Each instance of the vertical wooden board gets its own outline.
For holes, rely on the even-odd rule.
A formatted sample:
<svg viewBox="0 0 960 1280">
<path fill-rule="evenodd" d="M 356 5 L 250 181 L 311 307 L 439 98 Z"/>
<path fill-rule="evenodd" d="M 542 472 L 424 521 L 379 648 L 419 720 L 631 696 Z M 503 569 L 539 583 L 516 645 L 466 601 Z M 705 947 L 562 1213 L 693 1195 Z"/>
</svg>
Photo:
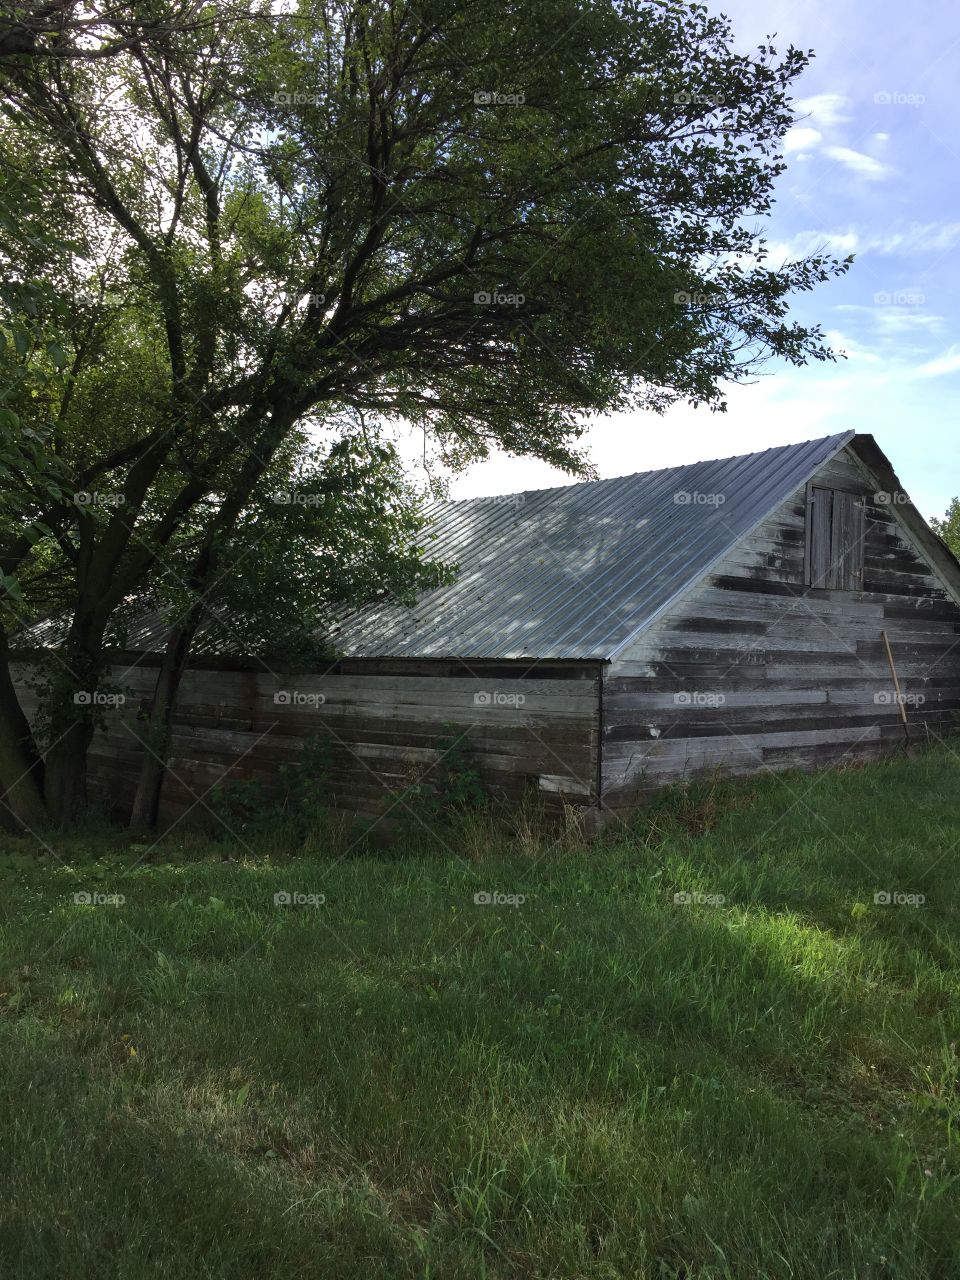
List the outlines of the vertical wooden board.
<svg viewBox="0 0 960 1280">
<path fill-rule="evenodd" d="M 854 494 L 840 490 L 834 490 L 832 497 L 831 542 L 830 555 L 832 575 L 836 589 L 849 591 L 858 589 L 862 583 L 864 555 L 863 549 L 864 519 L 863 501 Z"/>
<path fill-rule="evenodd" d="M 864 576 L 866 533 L 866 500 L 862 496 L 854 498 L 852 509 L 852 529 L 851 534 L 854 551 L 852 590 L 862 590 Z"/>
<path fill-rule="evenodd" d="M 809 533 L 809 550 L 810 580 L 808 584 L 819 588 L 830 589 L 836 585 L 836 575 L 833 571 L 831 559 L 832 526 L 833 518 L 833 494 L 831 490 L 814 486 L 811 491 L 811 511 Z"/>
<path fill-rule="evenodd" d="M 804 495 L 803 553 L 803 584 L 808 587 L 812 581 L 812 530 L 814 495 L 814 487 L 811 483 L 807 483 Z M 769 524 L 761 527 L 764 532 L 769 528 Z"/>
</svg>

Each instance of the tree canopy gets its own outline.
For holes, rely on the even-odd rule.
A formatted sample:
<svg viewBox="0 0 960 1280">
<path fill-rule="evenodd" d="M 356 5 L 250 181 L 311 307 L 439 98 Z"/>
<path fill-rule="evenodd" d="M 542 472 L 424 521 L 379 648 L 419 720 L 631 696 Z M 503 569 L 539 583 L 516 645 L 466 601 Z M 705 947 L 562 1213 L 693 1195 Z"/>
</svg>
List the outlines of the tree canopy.
<svg viewBox="0 0 960 1280">
<path fill-rule="evenodd" d="M 772 265 L 757 229 L 783 167 L 780 142 L 793 119 L 789 90 L 809 57 L 797 49 L 738 52 L 728 20 L 694 4 L 641 0 L 553 0 L 492 6 L 469 0 L 357 0 L 199 4 L 170 0 L 127 5 L 92 2 L 0 5 L 0 144 L 7 213 L 14 184 L 30 184 L 29 218 L 0 220 L 0 255 L 7 280 L 2 327 L 19 337 L 2 404 L 26 451 L 2 472 L 3 510 L 17 513 L 18 527 L 4 527 L 0 566 L 8 592 L 54 578 L 70 598 L 71 629 L 61 657 L 76 680 L 90 680 L 111 618 L 173 552 L 184 525 L 214 510 L 217 539 L 254 529 L 243 514 L 293 432 L 356 411 L 421 424 L 453 466 L 482 456 L 493 445 L 573 470 L 583 466 L 576 441 L 588 416 L 636 405 L 660 409 L 677 398 L 723 407 L 723 384 L 750 376 L 774 355 L 795 363 L 830 358 L 819 329 L 789 320 L 788 300 L 847 267 L 824 254 Z M 59 776 L 76 768 L 92 732 L 82 715 L 47 757 L 48 793 L 75 794 Z M 16 302 L 36 280 L 44 284 L 29 326 L 18 324 Z M 18 720 L 6 753 L 16 768 L 35 757 Z M 56 477 L 29 450 L 41 439 L 56 462 Z"/>
</svg>

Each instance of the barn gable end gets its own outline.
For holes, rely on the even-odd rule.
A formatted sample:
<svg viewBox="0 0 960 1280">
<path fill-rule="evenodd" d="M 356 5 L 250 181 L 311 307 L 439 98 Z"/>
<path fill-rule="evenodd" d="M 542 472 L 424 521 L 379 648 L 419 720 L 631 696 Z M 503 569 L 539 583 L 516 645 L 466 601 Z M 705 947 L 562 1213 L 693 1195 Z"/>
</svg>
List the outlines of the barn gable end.
<svg viewBox="0 0 960 1280">
<path fill-rule="evenodd" d="M 889 640 L 912 735 L 939 735 L 951 728 L 960 706 L 960 577 L 948 552 L 931 563 L 937 540 L 905 498 L 882 454 L 856 439 L 826 463 L 623 650 L 604 672 L 602 806 L 612 809 L 627 807 L 655 787 L 721 772 L 740 774 L 795 766 L 810 767 L 867 757 L 906 739 L 883 636 Z M 817 587 L 820 562 L 811 563 L 811 534 L 829 535 L 830 526 L 810 517 L 816 491 L 839 494 L 834 534 L 848 546 L 847 511 L 862 511 L 863 531 L 860 587 Z"/>
</svg>

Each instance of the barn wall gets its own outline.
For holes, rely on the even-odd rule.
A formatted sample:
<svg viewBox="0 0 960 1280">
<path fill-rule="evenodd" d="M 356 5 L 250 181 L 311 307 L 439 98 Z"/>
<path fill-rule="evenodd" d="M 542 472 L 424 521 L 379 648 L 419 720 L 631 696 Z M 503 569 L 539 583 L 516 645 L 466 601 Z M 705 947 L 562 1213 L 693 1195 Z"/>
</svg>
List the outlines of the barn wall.
<svg viewBox="0 0 960 1280">
<path fill-rule="evenodd" d="M 736 548 L 708 576 L 606 670 L 603 697 L 603 805 L 610 808 L 624 807 L 658 785 L 715 774 L 816 766 L 877 755 L 883 747 L 904 741 L 881 631 L 889 637 L 915 736 L 952 729 L 960 703 L 960 612 L 896 518 L 896 507 L 874 499 L 878 485 L 848 450 L 818 471 L 814 482 L 855 492 L 866 497 L 865 562 L 862 592 L 814 590 L 805 588 L 805 485 Z"/>
<path fill-rule="evenodd" d="M 296 763 L 306 737 L 327 743 L 329 767 L 325 774 L 332 807 L 371 816 L 403 813 L 402 794 L 439 759 L 438 742 L 463 732 L 472 758 L 490 792 L 515 803 L 533 789 L 548 809 L 595 802 L 598 773 L 597 749 L 598 669 L 596 664 L 541 665 L 515 664 L 361 661 L 341 662 L 329 674 L 274 676 L 263 671 L 191 670 L 183 679 L 162 809 L 163 821 L 206 814 L 198 799 L 226 776 L 260 779 L 268 784 L 280 765 Z M 104 730 L 98 731 L 89 756 L 91 789 L 122 809 L 131 803 L 142 756 L 137 711 L 152 695 L 156 672 L 141 660 L 137 665 L 112 668 L 103 689 L 124 692 L 123 705 L 103 707 Z M 31 714 L 31 697 L 25 695 L 25 709 Z"/>
</svg>

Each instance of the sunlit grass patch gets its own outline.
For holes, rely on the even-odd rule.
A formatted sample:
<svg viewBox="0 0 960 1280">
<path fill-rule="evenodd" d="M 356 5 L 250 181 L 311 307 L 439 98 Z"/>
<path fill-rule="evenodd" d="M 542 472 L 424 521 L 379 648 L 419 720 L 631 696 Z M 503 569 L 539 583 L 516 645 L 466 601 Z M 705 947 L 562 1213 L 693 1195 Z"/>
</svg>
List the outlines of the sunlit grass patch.
<svg viewBox="0 0 960 1280">
<path fill-rule="evenodd" d="M 277 1276 L 650 1278 L 932 1277 L 958 1272 L 958 868 L 960 775 L 943 752 L 818 780 L 804 775 L 710 790 L 707 808 L 694 796 L 666 797 L 653 814 L 591 846 L 539 833 L 482 845 L 483 822 L 473 824 L 466 854 L 360 853 L 225 859 L 223 845 L 162 846 L 142 863 L 114 837 L 38 861 L 8 840 L 0 864 L 0 1049 L 5 1067 L 0 1254 L 11 1277 Z"/>
</svg>

